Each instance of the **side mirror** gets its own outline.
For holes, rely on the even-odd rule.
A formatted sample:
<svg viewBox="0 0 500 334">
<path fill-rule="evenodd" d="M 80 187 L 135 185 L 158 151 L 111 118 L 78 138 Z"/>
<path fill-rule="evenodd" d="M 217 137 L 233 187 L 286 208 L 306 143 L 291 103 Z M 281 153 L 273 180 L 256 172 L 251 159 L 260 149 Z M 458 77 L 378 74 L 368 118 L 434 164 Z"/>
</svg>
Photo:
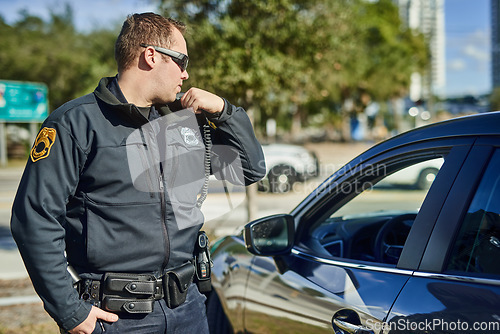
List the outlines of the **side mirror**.
<svg viewBox="0 0 500 334">
<path fill-rule="evenodd" d="M 247 250 L 255 255 L 266 256 L 270 256 L 283 255 L 289 253 L 294 244 L 295 234 L 294 220 L 292 216 L 287 214 L 280 214 L 259 219 L 251 222 L 246 225 L 244 231 L 244 237 Z"/>
</svg>

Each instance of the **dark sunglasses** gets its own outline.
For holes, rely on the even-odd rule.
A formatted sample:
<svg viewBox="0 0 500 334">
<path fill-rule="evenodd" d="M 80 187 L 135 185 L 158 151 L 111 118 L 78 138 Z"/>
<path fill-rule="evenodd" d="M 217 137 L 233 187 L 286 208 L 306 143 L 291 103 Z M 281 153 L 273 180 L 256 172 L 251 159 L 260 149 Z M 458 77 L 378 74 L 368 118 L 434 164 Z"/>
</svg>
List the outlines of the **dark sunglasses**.
<svg viewBox="0 0 500 334">
<path fill-rule="evenodd" d="M 183 72 L 186 71 L 188 65 L 189 57 L 185 54 L 172 50 L 156 46 L 145 44 L 143 43 L 139 45 L 142 47 L 151 47 L 156 51 L 160 53 L 164 54 L 170 57 L 180 68 Z"/>
</svg>

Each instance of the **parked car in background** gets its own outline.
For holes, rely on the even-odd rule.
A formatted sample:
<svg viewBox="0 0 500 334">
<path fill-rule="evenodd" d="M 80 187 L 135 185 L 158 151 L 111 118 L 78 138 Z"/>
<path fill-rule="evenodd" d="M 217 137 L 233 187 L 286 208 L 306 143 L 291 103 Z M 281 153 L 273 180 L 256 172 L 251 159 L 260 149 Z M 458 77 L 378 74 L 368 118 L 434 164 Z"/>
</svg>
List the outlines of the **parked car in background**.
<svg viewBox="0 0 500 334">
<path fill-rule="evenodd" d="M 432 184 L 444 161 L 443 157 L 434 159 L 427 160 L 409 167 L 401 170 L 387 177 L 381 182 L 377 183 L 382 186 L 407 186 L 419 189 L 428 189 Z"/>
<path fill-rule="evenodd" d="M 319 170 L 319 162 L 317 157 L 314 152 L 308 150 L 302 146 L 285 144 L 268 144 L 263 146 L 263 151 L 266 163 L 266 177 L 258 183 L 259 190 L 263 191 L 267 191 L 275 193 L 284 193 L 291 190 L 295 182 L 302 182 L 310 178 L 318 176 Z"/>
<path fill-rule="evenodd" d="M 500 172 L 500 111 L 459 118 L 419 128 L 395 137 L 372 147 L 333 174 L 288 214 L 280 214 L 251 221 L 238 233 L 215 240 L 212 247 L 212 291 L 208 297 L 207 312 L 212 333 L 474 333 L 500 333 Z M 432 160 L 442 163 L 430 187 L 376 187 L 379 183 L 395 173 Z"/>
</svg>

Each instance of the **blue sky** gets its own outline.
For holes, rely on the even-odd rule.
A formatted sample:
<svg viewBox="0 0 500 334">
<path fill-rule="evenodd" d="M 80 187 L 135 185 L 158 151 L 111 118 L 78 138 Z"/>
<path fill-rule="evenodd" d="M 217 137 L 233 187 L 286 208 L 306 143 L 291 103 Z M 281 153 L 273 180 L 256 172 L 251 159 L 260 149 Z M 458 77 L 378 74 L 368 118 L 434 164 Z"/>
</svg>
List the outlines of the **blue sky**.
<svg viewBox="0 0 500 334">
<path fill-rule="evenodd" d="M 491 48 L 490 33 L 491 29 L 490 6 L 490 0 L 445 0 L 445 23 L 446 45 L 446 82 L 447 86 L 446 91 L 447 95 L 462 94 L 479 94 L 487 92 L 491 90 Z"/>
<path fill-rule="evenodd" d="M 490 59 L 490 0 L 445 0 L 446 61 L 446 87 L 445 94 L 449 96 L 468 94 L 481 94 L 489 92 L 491 88 Z M 97 27 L 108 27 L 112 25 L 120 25 L 126 15 L 135 12 L 154 11 L 156 6 L 148 0 L 13 0 L 0 0 L 0 15 L 9 23 L 15 22 L 19 17 L 19 10 L 27 8 L 29 13 L 48 19 L 49 9 L 59 10 L 66 3 L 71 4 L 75 14 L 75 23 L 78 29 L 87 30 Z"/>
<path fill-rule="evenodd" d="M 48 19 L 50 10 L 57 12 L 61 12 L 65 4 L 70 4 L 73 9 L 76 27 L 80 30 L 90 30 L 96 27 L 108 27 L 116 25 L 120 25 L 128 14 L 138 12 L 154 11 L 156 7 L 152 1 L 146 0 L 0 0 L 0 15 L 9 23 L 15 22 L 19 17 L 19 11 L 22 9 L 27 9 L 29 13 L 43 18 Z"/>
</svg>

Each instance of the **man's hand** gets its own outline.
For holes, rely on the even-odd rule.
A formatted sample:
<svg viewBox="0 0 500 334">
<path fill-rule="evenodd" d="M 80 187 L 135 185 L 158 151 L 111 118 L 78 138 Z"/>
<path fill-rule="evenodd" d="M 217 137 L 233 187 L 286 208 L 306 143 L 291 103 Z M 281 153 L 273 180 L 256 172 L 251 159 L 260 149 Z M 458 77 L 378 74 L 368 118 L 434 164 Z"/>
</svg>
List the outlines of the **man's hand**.
<svg viewBox="0 0 500 334">
<path fill-rule="evenodd" d="M 90 334 L 94 331 L 97 321 L 100 320 L 107 322 L 115 322 L 118 320 L 118 316 L 116 314 L 110 313 L 96 307 L 92 306 L 92 308 L 87 318 L 81 323 L 73 329 L 68 332 L 71 334 Z"/>
<path fill-rule="evenodd" d="M 193 108 L 196 113 L 201 113 L 202 109 L 207 112 L 212 113 L 222 112 L 224 105 L 224 100 L 220 97 L 214 94 L 204 90 L 197 88 L 190 88 L 183 96 L 181 99 L 181 103 L 184 108 Z"/>
</svg>

